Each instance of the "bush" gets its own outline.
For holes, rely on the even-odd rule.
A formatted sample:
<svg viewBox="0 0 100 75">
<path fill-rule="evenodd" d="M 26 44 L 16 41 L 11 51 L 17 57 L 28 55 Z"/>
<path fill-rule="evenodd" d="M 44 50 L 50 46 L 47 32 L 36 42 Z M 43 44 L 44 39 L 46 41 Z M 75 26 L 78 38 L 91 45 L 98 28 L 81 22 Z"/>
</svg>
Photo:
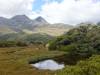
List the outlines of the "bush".
<svg viewBox="0 0 100 75">
<path fill-rule="evenodd" d="M 59 37 L 55 40 L 50 43 L 49 49 L 51 50 L 55 50 L 64 51 L 71 56 L 75 56 L 77 58 L 81 58 L 79 57 L 84 58 L 88 58 L 94 54 L 100 54 L 100 27 L 96 25 L 87 25 L 83 26 L 80 26 L 70 30 L 65 34 Z"/>
<path fill-rule="evenodd" d="M 16 46 L 16 42 L 12 41 L 0 41 L 0 47 L 7 47 Z"/>
<path fill-rule="evenodd" d="M 61 46 L 59 50 L 69 52 L 70 53 L 74 51 L 75 49 L 76 51 L 76 45 L 74 44 L 70 44 L 72 45 L 62 46 Z"/>
<path fill-rule="evenodd" d="M 18 42 L 17 41 L 16 46 L 27 46 L 29 45 L 25 42 Z"/>
<path fill-rule="evenodd" d="M 0 41 L 0 47 L 9 47 L 22 46 L 28 46 L 28 44 L 24 42 L 14 41 Z"/>
<path fill-rule="evenodd" d="M 100 75 L 100 55 L 95 55 L 93 56 L 89 59 L 85 60 L 87 61 L 82 61 L 78 62 L 78 64 L 74 66 L 67 66 L 62 70 L 57 72 L 57 75 Z"/>
</svg>

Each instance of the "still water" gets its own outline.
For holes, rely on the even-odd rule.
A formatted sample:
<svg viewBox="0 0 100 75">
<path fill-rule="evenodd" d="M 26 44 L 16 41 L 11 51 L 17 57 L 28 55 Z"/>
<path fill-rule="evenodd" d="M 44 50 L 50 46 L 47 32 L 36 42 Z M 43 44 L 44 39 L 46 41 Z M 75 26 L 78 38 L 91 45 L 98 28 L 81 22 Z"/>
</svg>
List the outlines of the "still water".
<svg viewBox="0 0 100 75">
<path fill-rule="evenodd" d="M 46 70 L 59 70 L 64 68 L 64 64 L 60 64 L 55 61 L 51 59 L 48 60 L 40 61 L 36 63 L 32 64 L 31 65 L 36 68 Z"/>
</svg>

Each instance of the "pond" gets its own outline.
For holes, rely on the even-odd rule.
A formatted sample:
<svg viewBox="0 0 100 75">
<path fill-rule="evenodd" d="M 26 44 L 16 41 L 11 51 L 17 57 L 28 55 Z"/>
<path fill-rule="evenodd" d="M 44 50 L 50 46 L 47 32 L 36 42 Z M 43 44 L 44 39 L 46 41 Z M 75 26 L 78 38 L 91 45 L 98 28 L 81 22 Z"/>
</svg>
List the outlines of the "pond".
<svg viewBox="0 0 100 75">
<path fill-rule="evenodd" d="M 64 68 L 66 64 L 67 65 L 73 65 L 77 64 L 77 61 L 86 59 L 88 57 L 84 58 L 82 56 L 82 58 L 76 55 L 77 56 L 72 55 L 70 56 L 66 54 L 64 54 L 64 55 L 51 58 L 40 59 L 35 61 L 30 61 L 29 64 L 30 64 L 34 67 L 38 69 L 49 70 L 59 70 Z"/>
<path fill-rule="evenodd" d="M 60 64 L 57 62 L 51 59 L 46 60 L 42 61 L 32 64 L 31 65 L 36 68 L 46 70 L 59 70 L 64 68 L 64 64 Z"/>
</svg>

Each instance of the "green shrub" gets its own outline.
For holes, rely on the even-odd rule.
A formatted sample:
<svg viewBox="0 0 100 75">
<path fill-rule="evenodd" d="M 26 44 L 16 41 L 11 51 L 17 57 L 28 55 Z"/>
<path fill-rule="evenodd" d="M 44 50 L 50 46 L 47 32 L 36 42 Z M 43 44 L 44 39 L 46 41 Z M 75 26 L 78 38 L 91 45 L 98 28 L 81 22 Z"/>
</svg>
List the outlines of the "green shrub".
<svg viewBox="0 0 100 75">
<path fill-rule="evenodd" d="M 76 51 L 76 44 L 70 44 L 72 45 L 62 46 L 61 46 L 59 50 L 69 52 L 70 53 L 74 51 L 75 49 Z"/>
<path fill-rule="evenodd" d="M 92 55 L 93 54 L 99 54 L 100 52 L 100 27 L 96 25 L 86 25 L 84 26 L 80 26 L 70 30 L 65 34 L 59 37 L 55 40 L 50 43 L 49 49 L 52 50 L 52 49 L 54 50 L 58 50 L 65 51 L 70 54 L 77 55 L 84 57 L 88 57 Z"/>
<path fill-rule="evenodd" d="M 77 62 L 79 63 L 73 66 L 67 66 L 62 70 L 57 72 L 57 75 L 100 75 L 100 55 L 94 55 L 96 56 L 92 56 L 91 58 L 84 61 Z"/>
</svg>

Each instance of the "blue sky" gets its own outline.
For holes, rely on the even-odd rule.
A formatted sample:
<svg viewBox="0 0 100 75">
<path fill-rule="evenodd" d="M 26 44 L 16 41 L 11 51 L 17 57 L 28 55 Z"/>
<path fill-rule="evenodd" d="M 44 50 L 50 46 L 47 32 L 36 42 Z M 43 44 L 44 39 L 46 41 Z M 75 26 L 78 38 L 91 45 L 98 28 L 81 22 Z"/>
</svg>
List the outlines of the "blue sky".
<svg viewBox="0 0 100 75">
<path fill-rule="evenodd" d="M 32 10 L 38 12 L 36 11 L 40 11 L 42 7 L 46 2 L 51 3 L 56 1 L 56 2 L 60 3 L 64 0 L 35 0 L 33 4 L 33 6 Z"/>
<path fill-rule="evenodd" d="M 41 10 L 42 5 L 44 5 L 45 1 L 41 0 L 35 0 L 34 4 L 33 5 L 33 11 L 36 11 Z"/>
</svg>

